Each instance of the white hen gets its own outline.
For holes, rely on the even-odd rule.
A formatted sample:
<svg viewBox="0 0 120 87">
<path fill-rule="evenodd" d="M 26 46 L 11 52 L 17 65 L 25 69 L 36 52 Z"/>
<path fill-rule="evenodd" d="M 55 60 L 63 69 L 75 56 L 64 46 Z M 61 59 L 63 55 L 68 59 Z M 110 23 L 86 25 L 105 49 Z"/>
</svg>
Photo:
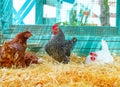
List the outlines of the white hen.
<svg viewBox="0 0 120 87">
<path fill-rule="evenodd" d="M 90 63 L 100 64 L 111 63 L 114 61 L 112 56 L 108 48 L 107 42 L 106 41 L 102 39 L 102 50 L 95 52 L 90 52 L 90 53 L 87 57 L 85 61 L 85 64 Z"/>
</svg>

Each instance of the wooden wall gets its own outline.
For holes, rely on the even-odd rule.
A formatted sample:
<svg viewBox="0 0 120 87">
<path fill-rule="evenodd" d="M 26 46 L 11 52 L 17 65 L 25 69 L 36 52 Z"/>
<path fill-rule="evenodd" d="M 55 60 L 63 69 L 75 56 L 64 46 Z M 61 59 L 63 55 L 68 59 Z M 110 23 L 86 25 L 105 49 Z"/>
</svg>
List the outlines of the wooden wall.
<svg viewBox="0 0 120 87">
<path fill-rule="evenodd" d="M 118 27 L 111 27 L 89 26 L 60 26 L 63 31 L 65 34 L 66 39 L 70 40 L 73 37 L 77 37 L 78 40 L 73 50 L 73 52 L 77 53 L 79 55 L 86 55 L 91 51 L 96 51 L 101 49 L 101 40 L 102 38 L 106 40 L 108 44 L 109 48 L 111 52 L 120 52 L 120 34 L 119 36 L 120 28 L 120 1 L 118 0 L 117 1 L 117 5 L 116 26 Z M 2 7 L 1 11 L 3 15 L 2 14 L 3 19 L 7 22 L 4 24 L 2 24 L 2 31 L 3 36 L 2 39 L 6 41 L 10 40 L 12 38 L 18 33 L 22 31 L 24 31 L 28 28 L 30 28 L 30 29 L 33 34 L 33 35 L 28 41 L 29 48 L 34 48 L 39 50 L 39 51 L 44 53 L 44 47 L 45 45 L 51 37 L 51 26 L 45 25 L 12 25 L 12 0 L 0 0 L 0 5 L 2 1 Z M 36 24 L 42 24 L 44 23 L 43 16 L 43 4 L 44 4 L 43 0 L 35 0 L 37 1 L 36 8 Z"/>
<path fill-rule="evenodd" d="M 101 49 L 101 39 L 103 39 L 107 41 L 109 48 L 111 52 L 120 52 L 120 34 L 119 36 L 117 27 L 105 27 L 89 26 L 84 27 L 76 26 L 60 26 L 60 27 L 63 31 L 65 35 L 67 41 L 68 40 L 72 39 L 72 37 L 77 37 L 78 40 L 73 50 L 73 52 L 79 55 L 86 55 L 91 51 L 96 51 Z M 41 53 L 45 53 L 44 48 L 45 45 L 52 36 L 51 33 L 51 26 L 39 25 L 12 25 L 14 26 L 10 26 L 12 27 L 6 31 L 3 36 L 5 37 L 3 38 L 7 41 L 12 38 L 19 32 L 25 31 L 28 27 L 30 30 L 33 34 L 33 35 L 28 41 L 29 48 L 34 48 L 38 50 L 38 48 Z"/>
</svg>

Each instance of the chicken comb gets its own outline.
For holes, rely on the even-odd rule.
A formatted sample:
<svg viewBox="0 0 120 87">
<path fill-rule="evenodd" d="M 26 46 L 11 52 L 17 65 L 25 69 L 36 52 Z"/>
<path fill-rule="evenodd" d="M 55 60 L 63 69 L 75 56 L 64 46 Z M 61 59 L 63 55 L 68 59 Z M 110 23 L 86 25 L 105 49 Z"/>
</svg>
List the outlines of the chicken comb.
<svg viewBox="0 0 120 87">
<path fill-rule="evenodd" d="M 90 55 L 93 55 L 93 52 L 90 52 Z"/>
<path fill-rule="evenodd" d="M 58 24 L 54 24 L 52 27 L 52 29 L 56 29 L 54 28 L 58 27 Z"/>
<path fill-rule="evenodd" d="M 90 52 L 90 55 L 92 56 L 96 56 L 98 55 L 94 52 Z"/>
</svg>

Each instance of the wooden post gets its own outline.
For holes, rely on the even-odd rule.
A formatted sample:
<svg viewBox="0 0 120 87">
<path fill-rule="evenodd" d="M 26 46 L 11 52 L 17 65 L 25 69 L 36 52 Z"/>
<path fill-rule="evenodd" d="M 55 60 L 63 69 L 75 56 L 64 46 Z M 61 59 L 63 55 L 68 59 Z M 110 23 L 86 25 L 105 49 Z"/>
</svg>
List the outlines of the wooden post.
<svg viewBox="0 0 120 87">
<path fill-rule="evenodd" d="M 60 9 L 61 11 L 61 2 L 59 1 L 57 1 L 56 8 L 56 22 L 61 22 Z"/>
<path fill-rule="evenodd" d="M 0 29 L 1 27 L 1 23 L 2 11 L 2 0 L 0 0 Z"/>
<path fill-rule="evenodd" d="M 1 21 L 2 29 L 3 34 L 12 24 L 12 7 L 13 3 L 12 5 L 12 0 L 3 0 L 2 3 L 2 10 L 1 8 L 2 12 Z"/>
<path fill-rule="evenodd" d="M 118 33 L 120 33 L 120 0 L 117 0 L 117 5 L 116 9 L 117 7 L 116 12 L 116 25 L 118 28 Z"/>
<path fill-rule="evenodd" d="M 43 0 L 36 0 L 36 18 L 35 23 L 38 24 L 43 24 Z"/>
<path fill-rule="evenodd" d="M 109 10 L 108 0 L 100 0 L 100 5 L 101 11 L 100 16 L 101 26 L 110 26 L 109 19 L 110 21 Z"/>
</svg>

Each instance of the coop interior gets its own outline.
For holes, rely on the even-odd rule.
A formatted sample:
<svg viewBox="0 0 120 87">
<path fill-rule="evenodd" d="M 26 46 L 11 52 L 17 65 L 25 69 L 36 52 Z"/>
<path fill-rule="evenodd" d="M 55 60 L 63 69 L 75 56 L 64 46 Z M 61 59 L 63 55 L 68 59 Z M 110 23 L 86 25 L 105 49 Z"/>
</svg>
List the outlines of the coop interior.
<svg viewBox="0 0 120 87">
<path fill-rule="evenodd" d="M 120 0 L 0 0 L 0 87 L 120 87 Z"/>
</svg>

